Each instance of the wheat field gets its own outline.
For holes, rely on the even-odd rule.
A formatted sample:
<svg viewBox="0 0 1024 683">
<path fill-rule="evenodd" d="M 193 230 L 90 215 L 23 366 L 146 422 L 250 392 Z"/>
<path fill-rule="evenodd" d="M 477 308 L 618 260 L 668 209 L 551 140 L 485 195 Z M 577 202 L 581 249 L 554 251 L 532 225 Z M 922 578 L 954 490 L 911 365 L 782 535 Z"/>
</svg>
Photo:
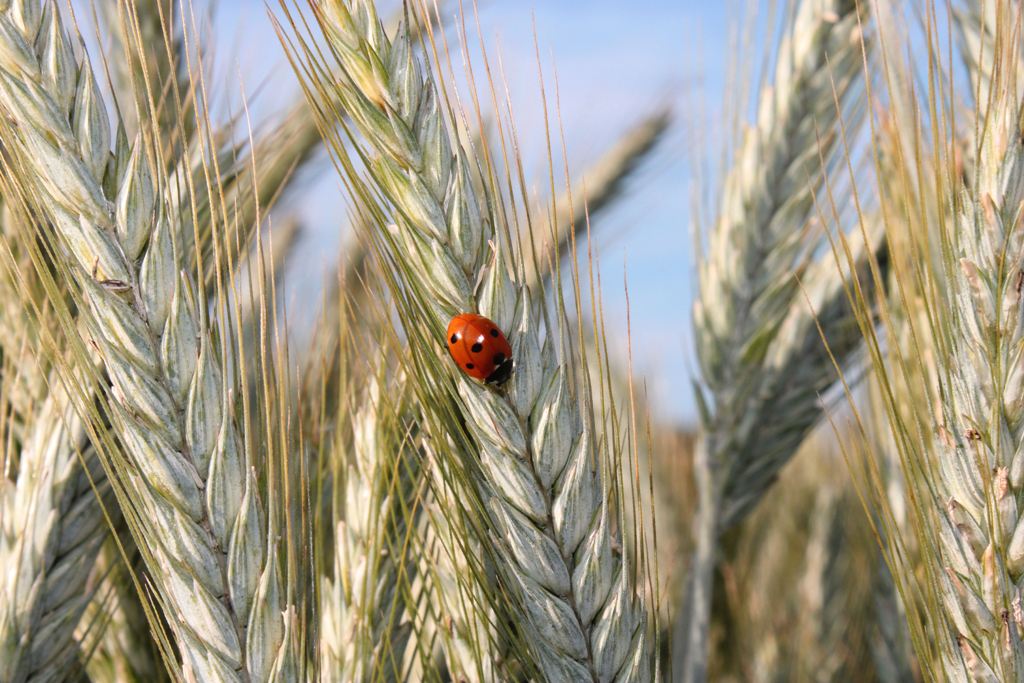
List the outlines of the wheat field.
<svg viewBox="0 0 1024 683">
<path fill-rule="evenodd" d="M 725 72 L 720 103 L 676 83 L 658 103 L 624 102 L 632 123 L 580 168 L 569 151 L 581 130 L 562 118 L 565 89 L 533 15 L 531 64 L 517 66 L 479 19 L 485 3 L 450 0 L 280 0 L 236 6 L 239 16 L 264 23 L 283 55 L 280 70 L 251 92 L 210 24 L 219 0 L 0 0 L 0 682 L 385 682 L 1024 681 L 1024 80 L 1024 6 L 1017 0 L 773 0 L 727 3 L 732 40 L 712 47 Z M 633 326 L 629 308 L 674 285 L 679 273 L 621 277 L 603 268 L 614 213 L 636 207 L 637 180 L 668 193 L 680 163 L 690 169 L 674 189 L 690 197 L 670 228 L 688 244 L 669 256 L 695 285 L 657 313 L 667 330 L 686 328 L 693 348 L 657 359 L 691 381 L 667 384 L 650 371 L 650 324 Z M 296 208 L 324 200 L 306 185 L 312 175 L 331 182 L 326 205 L 341 245 L 322 275 L 308 254 L 330 252 Z M 540 125 L 517 108 L 522 87 L 542 102 Z M 254 123 L 266 91 L 280 107 Z M 523 140 L 542 139 L 540 164 Z M 662 408 L 694 405 L 690 420 Z M 289 98 L 281 72 L 299 85 Z"/>
</svg>

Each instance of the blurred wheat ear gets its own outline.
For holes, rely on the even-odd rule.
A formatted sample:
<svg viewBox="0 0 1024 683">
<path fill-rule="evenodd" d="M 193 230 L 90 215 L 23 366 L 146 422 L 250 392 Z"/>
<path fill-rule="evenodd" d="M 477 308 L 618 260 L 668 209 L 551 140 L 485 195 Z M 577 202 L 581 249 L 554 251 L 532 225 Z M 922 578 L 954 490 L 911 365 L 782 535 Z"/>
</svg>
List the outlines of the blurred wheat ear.
<svg viewBox="0 0 1024 683">
<path fill-rule="evenodd" d="M 855 0 L 799 0 L 779 44 L 772 84 L 760 93 L 755 127 L 747 131 L 724 182 L 706 254 L 700 265 L 700 295 L 693 311 L 702 376 L 703 429 L 695 465 L 701 503 L 695 530 L 697 545 L 689 586 L 676 623 L 673 666 L 689 682 L 706 678 L 707 638 L 713 572 L 718 536 L 745 516 L 760 499 L 822 412 L 818 397 L 835 379 L 831 354 L 844 364 L 860 339 L 842 276 L 829 258 L 815 264 L 815 245 L 820 245 L 830 222 L 815 203 L 829 172 L 846 155 L 842 135 L 853 136 L 863 112 L 862 90 L 858 86 L 863 54 L 862 23 Z M 831 352 L 822 344 L 822 335 L 829 341 Z"/>
<path fill-rule="evenodd" d="M 372 378 L 360 402 L 362 407 L 353 417 L 350 459 L 344 449 L 335 456 L 340 466 L 344 461 L 343 492 L 339 492 L 333 577 L 324 583 L 321 612 L 320 675 L 323 681 L 383 679 L 393 681 L 408 680 L 407 659 L 417 657 L 413 624 L 404 604 L 407 590 L 412 587 L 416 566 L 409 537 L 417 525 L 419 502 L 418 479 L 407 405 L 393 403 L 387 394 L 402 384 L 402 377 L 387 379 L 381 367 L 381 376 Z M 404 396 L 400 389 L 393 395 Z"/>
<path fill-rule="evenodd" d="M 19 473 L 14 486 L 6 490 L 0 538 L 0 565 L 4 570 L 4 583 L 0 590 L 0 602 L 6 611 L 0 622 L 0 652 L 3 656 L 3 680 L 30 680 L 58 677 L 77 666 L 79 653 L 73 632 L 91 596 L 86 582 L 93 568 L 92 561 L 106 535 L 106 523 L 95 496 L 109 497 L 109 488 L 99 470 L 96 456 L 87 445 L 85 430 L 65 392 L 58 385 L 34 414 L 18 463 Z M 80 466 L 80 462 L 90 465 L 92 473 Z M 92 488 L 98 480 L 100 489 Z"/>
<path fill-rule="evenodd" d="M 1024 55 L 1012 46 L 1020 40 L 1013 34 L 1020 31 L 1019 27 L 1014 28 L 1019 17 L 1013 3 L 1002 0 L 981 0 L 955 7 L 954 24 L 955 34 L 959 44 L 959 52 L 971 82 L 970 98 L 974 101 L 979 120 L 984 120 L 984 113 L 991 101 L 1004 97 L 999 93 L 1003 87 L 1009 91 L 1008 96 L 1012 102 L 1021 90 L 1021 81 L 1024 77 Z"/>
</svg>

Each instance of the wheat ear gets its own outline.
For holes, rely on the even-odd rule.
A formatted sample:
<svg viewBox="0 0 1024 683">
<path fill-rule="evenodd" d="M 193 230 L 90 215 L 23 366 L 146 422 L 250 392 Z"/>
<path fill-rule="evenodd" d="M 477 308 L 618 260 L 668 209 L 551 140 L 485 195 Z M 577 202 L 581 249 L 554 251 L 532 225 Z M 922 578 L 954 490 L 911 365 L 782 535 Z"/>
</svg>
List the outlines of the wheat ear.
<svg viewBox="0 0 1024 683">
<path fill-rule="evenodd" d="M 468 541 L 457 536 L 442 510 L 451 510 L 458 505 L 457 498 L 437 471 L 444 465 L 436 456 L 432 458 L 433 485 L 426 504 L 428 523 L 422 525 L 422 558 L 417 580 L 429 586 L 429 604 L 422 607 L 419 618 L 424 624 L 416 635 L 422 641 L 431 641 L 441 648 L 448 674 L 460 681 L 493 681 L 499 679 L 496 660 L 502 656 L 494 650 L 497 646 L 493 613 L 475 583 L 467 554 L 480 555 L 479 547 L 467 547 Z M 548 236 L 560 246 L 540 248 L 541 253 L 564 257 L 571 253 L 572 241 L 603 208 L 612 204 L 622 194 L 624 181 L 665 136 L 671 122 L 671 112 L 660 107 L 630 128 L 589 167 L 579 177 L 587 179 L 573 184 L 581 190 L 573 195 L 563 194 L 554 202 L 553 232 Z M 351 239 L 346 253 L 349 265 L 336 280 L 355 290 L 362 289 L 358 283 L 365 275 L 366 249 L 363 240 Z M 552 278 L 552 257 L 538 260 L 536 270 L 528 265 L 527 279 L 537 285 Z M 338 332 L 338 324 L 329 316 L 324 327 L 329 334 Z M 587 359 L 597 359 L 598 353 L 594 349 Z M 429 454 L 429 443 L 420 445 Z M 337 300 L 335 294 L 327 297 L 327 301 Z"/>
<path fill-rule="evenodd" d="M 844 498 L 835 471 L 837 454 L 828 451 L 833 432 L 826 427 L 817 441 L 813 437 L 797 457 L 799 465 L 780 483 L 776 493 L 754 512 L 738 533 L 728 561 L 731 574 L 735 573 L 735 589 L 722 603 L 729 610 L 720 623 L 730 624 L 730 637 L 718 642 L 716 673 L 723 678 L 742 677 L 744 669 L 757 672 L 758 680 L 852 680 L 865 666 L 858 656 L 864 654 L 868 621 L 865 617 L 869 585 L 861 566 L 870 563 L 875 541 L 867 534 L 852 534 L 864 520 L 852 500 Z"/>
<path fill-rule="evenodd" d="M 0 537 L 0 610 L 0 682 L 15 683 L 26 681 L 58 680 L 74 667 L 79 653 L 73 631 L 91 596 L 87 583 L 98 550 L 108 532 L 96 495 L 109 492 L 109 484 L 100 472 L 94 452 L 86 449 L 85 429 L 62 391 L 55 386 L 32 422 L 31 432 L 22 451 L 18 478 L 4 506 L 3 527 Z M 78 462 L 83 457 L 98 470 L 87 474 Z M 95 492 L 91 478 L 99 483 Z"/>
<path fill-rule="evenodd" d="M 157 581 L 187 672 L 200 680 L 269 681 L 291 651 L 282 647 L 286 626 L 273 543 L 268 544 L 252 461 L 234 423 L 232 395 L 221 371 L 218 350 L 186 280 L 178 272 L 172 229 L 156 189 L 157 174 L 141 139 L 130 150 L 123 146 L 108 170 L 110 123 L 90 65 L 76 58 L 55 2 L 30 1 L 7 4 L 0 13 L 0 107 L 5 119 L 5 141 L 17 149 L 25 181 L 34 183 L 40 211 L 49 218 L 73 260 L 70 271 L 81 293 L 88 329 L 110 380 L 111 418 L 131 468 L 118 474 L 134 494 L 135 516 L 150 550 L 146 565 Z"/>
<path fill-rule="evenodd" d="M 674 666 L 690 682 L 706 678 L 707 636 L 712 571 L 718 535 L 743 517 L 760 498 L 822 412 L 817 398 L 823 379 L 834 376 L 831 358 L 823 351 L 810 363 L 801 355 L 822 345 L 813 312 L 807 309 L 795 275 L 822 234 L 813 219 L 815 196 L 823 183 L 823 169 L 832 164 L 839 151 L 839 110 L 846 107 L 861 68 L 861 32 L 856 0 L 802 0 L 779 48 L 773 87 L 762 93 L 756 126 L 749 131 L 725 180 L 718 220 L 710 234 L 708 253 L 700 266 L 700 294 L 694 314 L 702 373 L 714 410 L 704 410 L 704 429 L 695 462 L 700 498 L 696 532 L 697 548 L 686 602 L 690 605 L 681 609 L 675 635 Z M 833 288 L 829 305 L 842 310 L 848 294 L 839 286 Z M 850 305 L 844 306 L 848 313 L 833 322 L 856 329 Z M 837 330 L 827 324 L 822 329 L 827 339 Z M 841 286 L 841 275 L 835 271 L 830 278 Z"/>
<path fill-rule="evenodd" d="M 941 419 L 934 457 L 937 535 L 940 542 L 942 570 L 937 577 L 950 631 L 936 637 L 944 648 L 948 675 L 966 672 L 976 680 L 1018 680 L 1024 676 L 1024 616 L 1020 586 L 1024 578 L 1024 523 L 1017 510 L 1024 481 L 1024 406 L 1020 399 L 1020 387 L 1024 381 L 1024 319 L 1022 315 L 1021 284 L 1024 279 L 1024 253 L 1021 248 L 1020 208 L 1024 199 L 1024 147 L 1020 103 L 1006 90 L 989 109 L 978 147 L 978 165 L 972 185 L 961 193 L 955 232 L 950 235 L 952 251 L 943 261 L 943 274 L 949 285 L 953 313 L 941 327 L 948 352 L 940 361 Z"/>
<path fill-rule="evenodd" d="M 18 424 L 14 441 L 6 447 L 18 454 L 9 461 L 16 476 L 3 492 L 5 513 L 0 514 L 0 647 L 0 681 L 40 681 L 60 678 L 76 668 L 79 649 L 73 632 L 93 589 L 89 581 L 96 551 L 108 533 L 97 495 L 110 503 L 110 487 L 89 444 L 84 423 L 75 415 L 74 404 L 55 372 L 49 381 L 43 380 L 31 403 L 15 407 L 8 419 Z M 17 317 L 9 322 L 22 333 L 14 339 L 35 339 L 31 347 L 22 349 L 24 366 L 17 368 L 15 383 L 42 375 L 56 356 L 66 352 L 50 328 L 58 317 L 43 294 L 46 288 L 31 265 L 34 237 L 29 215 L 14 211 L 16 189 L 4 184 L 5 198 L 3 216 L 6 228 L 0 236 L 6 262 L 0 273 L 3 291 L 18 310 Z M 86 377 L 75 377 L 76 391 Z M 11 345 L 5 345 L 6 353 L 16 350 Z"/>
<path fill-rule="evenodd" d="M 375 188 L 388 200 L 397 221 L 397 243 L 391 243 L 388 256 L 401 264 L 403 282 L 421 293 L 428 328 L 439 336 L 454 312 L 480 310 L 509 334 L 518 369 L 505 391 L 498 392 L 458 375 L 465 424 L 476 443 L 482 475 L 481 488 L 491 500 L 486 524 L 502 550 L 503 562 L 499 572 L 513 596 L 520 624 L 538 635 L 530 644 L 534 661 L 548 680 L 649 680 L 653 665 L 653 639 L 649 617 L 625 560 L 613 550 L 612 512 L 598 469 L 605 458 L 578 404 L 587 402 L 583 388 L 574 385 L 571 370 L 556 359 L 557 328 L 549 330 L 543 349 L 538 314 L 529 292 L 512 278 L 504 257 L 495 258 L 490 241 L 501 234 L 496 198 L 477 196 L 470 179 L 472 160 L 458 143 L 453 143 L 433 85 L 412 52 L 408 35 L 401 29 L 393 40 L 387 36 L 371 2 L 315 2 L 318 18 L 345 77 L 339 82 L 324 78 L 313 85 L 321 92 L 335 91 L 365 143 L 357 143 L 368 162 Z M 309 73 L 327 74 L 332 70 L 321 65 Z M 339 158 L 347 154 L 343 146 L 334 146 Z"/>
<path fill-rule="evenodd" d="M 402 549 L 409 547 L 406 535 L 415 523 L 414 481 L 410 476 L 409 464 L 415 462 L 416 456 L 411 450 L 399 406 L 389 405 L 381 395 L 381 380 L 373 380 L 367 390 L 362 407 L 353 418 L 352 451 L 344 476 L 343 514 L 337 523 L 333 578 L 325 580 L 321 603 L 320 676 L 323 681 L 404 680 L 403 666 L 411 629 L 403 602 L 403 587 L 412 582 L 408 574 L 413 564 Z M 337 444 L 343 449 L 339 455 L 344 459 L 344 447 L 339 436 Z"/>
<path fill-rule="evenodd" d="M 235 203 L 240 207 L 238 222 L 245 227 L 253 222 L 258 211 L 264 211 L 285 192 L 298 171 L 315 158 L 315 152 L 324 144 L 320 134 L 318 120 L 305 98 L 299 95 L 282 116 L 281 122 L 267 134 L 256 140 L 251 154 L 252 158 L 241 165 L 241 178 L 239 184 L 243 198 Z M 441 25 L 441 13 L 451 0 L 438 0 L 438 14 L 432 14 L 430 18 L 432 26 L 437 27 Z M 397 26 L 403 18 L 402 8 L 398 8 L 386 22 L 389 27 Z M 414 44 L 418 44 L 425 33 L 417 28 L 412 39 Z M 326 301 L 336 301 L 335 296 L 327 296 Z M 255 169 L 258 173 L 255 179 L 250 174 Z M 151 3 L 167 0 L 146 0 Z"/>
<path fill-rule="evenodd" d="M 434 582 L 427 619 L 436 631 L 436 640 L 442 652 L 446 669 L 453 680 L 478 683 L 501 680 L 498 674 L 498 656 L 495 630 L 493 626 L 494 614 L 488 604 L 487 598 L 471 578 L 473 569 L 468 565 L 468 547 L 461 545 L 466 541 L 454 538 L 454 532 L 444 513 L 434 509 L 430 515 L 431 522 L 425 531 L 425 558 L 430 564 L 422 570 Z"/>
<path fill-rule="evenodd" d="M 899 267 L 896 282 L 907 295 L 890 305 L 897 313 L 894 326 L 887 321 L 886 355 L 872 357 L 880 389 L 876 392 L 886 411 L 892 438 L 878 441 L 873 449 L 898 453 L 905 495 L 891 498 L 882 486 L 875 486 L 893 580 L 902 596 L 918 661 L 932 677 L 953 680 L 1019 680 L 1024 676 L 1020 585 L 1024 577 L 1024 531 L 1017 514 L 1024 477 L 1024 419 L 1020 399 L 1022 338 L 1021 283 L 1024 278 L 1020 230 L 1020 209 L 1024 195 L 1024 148 L 1021 141 L 1021 110 L 1017 90 L 995 76 L 988 96 L 978 101 L 976 134 L 971 141 L 972 166 L 962 187 L 947 147 L 929 151 L 918 159 L 898 158 L 894 166 L 906 176 L 936 174 L 922 186 L 936 189 L 924 194 L 912 182 L 892 194 L 911 208 L 888 228 L 898 257 L 924 272 L 920 279 Z M 1007 40 L 995 40 L 993 62 L 1004 65 L 1018 59 L 1020 43 L 1003 33 Z M 920 122 L 908 117 L 906 129 L 916 128 Z M 881 335 L 868 327 L 864 333 L 874 340 Z M 893 457 L 887 453 L 882 464 L 888 467 Z"/>
<path fill-rule="evenodd" d="M 779 392 L 798 388 L 810 392 L 784 409 L 791 414 L 804 414 L 817 400 L 812 386 L 799 382 L 783 383 L 768 396 L 761 395 L 760 386 L 780 383 L 778 368 L 792 357 L 804 353 L 808 334 L 817 335 L 797 278 L 810 245 L 821 239 L 814 207 L 815 193 L 823 184 L 822 162 L 831 163 L 838 150 L 839 122 L 833 88 L 842 104 L 861 71 L 860 29 L 855 0 L 803 0 L 787 38 L 780 47 L 774 88 L 763 93 L 757 127 L 750 131 L 726 180 L 718 222 L 710 236 L 709 252 L 700 269 L 701 296 L 694 310 L 703 377 L 714 400 L 714 417 L 707 438 L 726 497 L 725 508 L 736 507 L 722 523 L 727 527 L 744 513 L 761 494 L 778 469 L 789 459 L 812 420 L 802 419 L 796 438 L 787 437 L 790 430 L 779 424 L 780 436 L 764 442 L 758 438 L 766 425 L 760 415 Z M 787 325 L 804 327 L 803 334 L 779 334 Z M 769 372 L 753 373 L 769 357 Z M 800 308 L 804 323 L 793 319 Z M 737 484 L 757 472 L 752 481 Z"/>
<path fill-rule="evenodd" d="M 484 583 L 494 574 L 481 566 L 484 555 L 473 533 L 466 533 L 470 525 L 461 526 L 451 512 L 460 508 L 456 493 L 449 483 L 451 476 L 444 458 L 435 451 L 431 440 L 422 440 L 421 445 L 425 463 L 424 469 L 431 478 L 431 487 L 423 507 L 425 512 L 421 532 L 423 550 L 418 575 L 428 586 L 429 598 L 419 617 L 424 626 L 420 631 L 420 639 L 433 643 L 440 649 L 448 674 L 452 679 L 469 683 L 486 683 L 501 680 L 502 647 L 495 612 L 488 599 Z"/>
</svg>

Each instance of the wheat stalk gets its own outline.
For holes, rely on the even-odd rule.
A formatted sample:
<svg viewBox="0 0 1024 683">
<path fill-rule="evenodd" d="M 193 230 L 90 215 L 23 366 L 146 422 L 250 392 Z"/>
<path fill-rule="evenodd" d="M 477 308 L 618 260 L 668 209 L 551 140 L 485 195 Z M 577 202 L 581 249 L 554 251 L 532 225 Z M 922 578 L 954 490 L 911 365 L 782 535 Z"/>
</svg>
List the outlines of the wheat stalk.
<svg viewBox="0 0 1024 683">
<path fill-rule="evenodd" d="M 112 419 L 133 469 L 120 474 L 136 498 L 136 522 L 148 531 L 148 569 L 157 577 L 187 673 L 204 680 L 268 680 L 287 663 L 286 631 L 274 546 L 266 539 L 251 458 L 234 425 L 232 400 L 219 366 L 217 349 L 186 281 L 177 272 L 172 220 L 157 195 L 158 174 L 142 139 L 115 155 L 114 184 L 103 183 L 109 156 L 109 121 L 89 63 L 77 61 L 55 2 L 9 4 L 0 15 L 0 104 L 5 120 L 5 138 L 18 153 L 23 182 L 34 182 L 33 193 L 74 259 L 71 275 L 82 292 L 88 330 L 111 381 Z"/>
<path fill-rule="evenodd" d="M 495 258 L 489 242 L 498 232 L 493 199 L 476 196 L 469 175 L 473 163 L 458 143 L 453 145 L 433 87 L 413 54 L 407 34 L 400 30 L 394 41 L 386 35 L 371 3 L 334 1 L 315 4 L 320 22 L 345 77 L 341 82 L 318 81 L 315 89 L 336 93 L 366 143 L 359 146 L 367 158 L 375 186 L 394 208 L 399 231 L 388 255 L 403 264 L 402 279 L 423 293 L 429 329 L 442 331 L 453 312 L 480 309 L 510 334 L 518 369 L 506 392 L 497 392 L 460 377 L 459 391 L 468 428 L 478 445 L 485 489 L 492 496 L 487 524 L 504 551 L 503 577 L 516 596 L 519 620 L 542 636 L 531 644 L 536 663 L 549 680 L 643 680 L 651 676 L 653 645 L 647 614 L 623 560 L 612 553 L 611 511 L 596 466 L 603 458 L 577 403 L 582 388 L 573 386 L 568 367 L 557 362 L 552 344 L 541 346 L 540 323 L 529 293 L 510 276 L 504 257 Z M 344 148 L 334 145 L 343 165 Z"/>
<path fill-rule="evenodd" d="M 852 552 L 844 556 L 844 546 L 852 546 L 844 528 L 844 513 L 849 512 L 841 507 L 841 494 L 823 485 L 815 499 L 804 562 L 805 572 L 801 578 L 798 593 L 802 611 L 800 635 L 803 642 L 807 644 L 803 663 L 807 668 L 802 674 L 819 676 L 827 680 L 842 680 L 844 672 L 848 677 L 860 663 L 855 655 L 863 654 L 854 650 L 855 646 L 864 643 L 850 643 L 853 638 L 854 617 L 849 613 L 861 605 L 846 603 L 847 592 L 857 588 L 850 568 Z"/>
</svg>

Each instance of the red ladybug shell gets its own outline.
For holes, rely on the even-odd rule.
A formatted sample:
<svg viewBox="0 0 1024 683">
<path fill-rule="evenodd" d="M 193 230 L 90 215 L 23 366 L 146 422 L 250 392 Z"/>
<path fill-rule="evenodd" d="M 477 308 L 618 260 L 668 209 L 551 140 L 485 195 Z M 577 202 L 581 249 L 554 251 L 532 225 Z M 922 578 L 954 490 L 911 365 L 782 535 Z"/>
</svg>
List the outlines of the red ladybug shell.
<svg viewBox="0 0 1024 683">
<path fill-rule="evenodd" d="M 511 374 L 513 367 L 512 353 L 510 345 L 505 336 L 495 323 L 486 317 L 468 313 L 463 313 L 452 318 L 447 329 L 447 345 L 452 358 L 463 372 L 469 376 L 490 384 L 501 384 L 507 380 Z"/>
</svg>

